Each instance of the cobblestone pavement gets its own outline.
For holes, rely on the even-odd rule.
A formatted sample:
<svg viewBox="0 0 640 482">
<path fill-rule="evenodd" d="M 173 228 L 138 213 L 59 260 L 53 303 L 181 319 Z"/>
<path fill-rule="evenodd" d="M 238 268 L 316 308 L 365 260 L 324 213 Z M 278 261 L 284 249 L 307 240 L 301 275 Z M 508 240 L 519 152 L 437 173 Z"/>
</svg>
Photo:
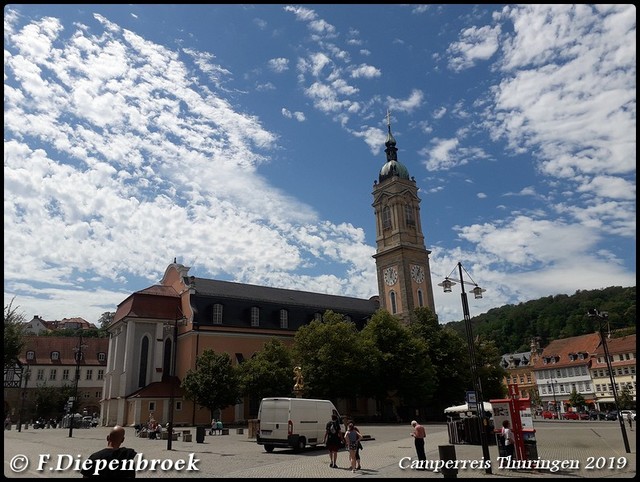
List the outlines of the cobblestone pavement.
<svg viewBox="0 0 640 482">
<path fill-rule="evenodd" d="M 147 464 L 156 459 L 162 466 L 137 472 L 137 478 L 211 477 L 228 478 L 344 478 L 359 477 L 382 478 L 444 478 L 442 472 L 400 469 L 400 460 L 411 461 L 417 457 L 408 425 L 360 425 L 362 432 L 373 438 L 365 441 L 362 453 L 362 469 L 353 474 L 348 468 L 348 453 L 342 450 L 338 456 L 338 469 L 330 468 L 326 448 L 308 448 L 302 453 L 281 449 L 268 453 L 244 432 L 240 434 L 232 428 L 229 435 L 207 435 L 203 443 L 196 443 L 195 428 L 191 427 L 193 442 L 173 441 L 171 451 L 167 451 L 167 441 L 156 441 L 135 437 L 133 428 L 128 427 L 124 445 L 135 449 Z M 542 461 L 557 461 L 573 468 L 566 467 L 554 472 L 547 470 L 509 470 L 498 466 L 498 451 L 495 445 L 488 446 L 493 465 L 490 474 L 483 468 L 459 468 L 457 478 L 541 477 L 572 478 L 598 477 L 631 478 L 636 476 L 636 432 L 627 430 L 631 453 L 626 453 L 619 423 L 614 421 L 535 421 L 538 456 Z M 4 477 L 81 477 L 77 468 L 89 454 L 106 446 L 107 428 L 74 429 L 70 438 L 67 429 L 27 429 L 17 432 L 14 428 L 4 432 Z M 439 446 L 449 444 L 446 424 L 427 424 L 427 458 L 435 462 L 439 460 Z M 478 445 L 454 445 L 458 462 L 482 461 L 482 447 Z M 186 462 L 183 470 L 165 469 L 180 459 Z M 187 470 L 190 460 L 197 470 Z M 26 460 L 29 466 L 21 471 Z"/>
</svg>

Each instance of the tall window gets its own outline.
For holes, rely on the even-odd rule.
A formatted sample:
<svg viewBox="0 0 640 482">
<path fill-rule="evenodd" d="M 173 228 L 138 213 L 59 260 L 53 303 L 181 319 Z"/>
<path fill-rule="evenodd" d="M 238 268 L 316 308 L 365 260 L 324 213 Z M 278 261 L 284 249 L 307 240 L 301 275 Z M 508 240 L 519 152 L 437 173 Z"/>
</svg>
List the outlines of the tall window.
<svg viewBox="0 0 640 482">
<path fill-rule="evenodd" d="M 213 309 L 213 324 L 222 324 L 223 309 L 223 305 L 221 304 L 214 304 Z"/>
<path fill-rule="evenodd" d="M 171 372 L 172 347 L 172 340 L 168 338 L 164 342 L 163 363 L 163 377 L 165 377 L 173 375 Z"/>
<path fill-rule="evenodd" d="M 384 208 L 383 206 L 382 217 L 382 225 L 383 229 L 391 229 L 392 225 L 391 220 L 391 211 L 389 207 L 385 206 Z"/>
<path fill-rule="evenodd" d="M 258 327 L 259 325 L 260 320 L 259 315 L 260 317 L 260 312 L 259 308 L 255 306 L 251 308 L 251 326 L 254 327 Z"/>
<path fill-rule="evenodd" d="M 64 369 L 62 375 L 62 380 L 69 380 L 69 377 L 70 373 L 69 369 Z"/>
<path fill-rule="evenodd" d="M 104 369 L 99 369 L 97 373 L 97 380 L 103 380 L 104 378 Z"/>
<path fill-rule="evenodd" d="M 57 370 L 55 369 L 51 369 L 50 374 L 49 380 L 55 381 L 57 376 Z"/>
<path fill-rule="evenodd" d="M 422 290 L 418 289 L 417 293 L 418 297 L 418 305 L 419 307 L 423 307 L 424 305 L 423 295 Z"/>
<path fill-rule="evenodd" d="M 396 293 L 393 291 L 390 292 L 391 312 L 392 314 L 396 314 L 397 312 Z"/>
<path fill-rule="evenodd" d="M 142 387 L 146 386 L 147 367 L 148 365 L 149 338 L 145 335 L 141 342 L 141 347 L 139 361 L 139 376 L 138 387 Z"/>
<path fill-rule="evenodd" d="M 405 205 L 405 217 L 407 226 L 415 226 L 415 220 L 413 207 L 410 205 Z"/>
<path fill-rule="evenodd" d="M 284 329 L 288 328 L 288 313 L 286 309 L 281 309 L 280 312 L 280 328 L 284 328 Z"/>
<path fill-rule="evenodd" d="M 92 369 L 88 369 L 86 373 L 86 380 L 92 380 L 93 376 L 93 371 Z"/>
</svg>

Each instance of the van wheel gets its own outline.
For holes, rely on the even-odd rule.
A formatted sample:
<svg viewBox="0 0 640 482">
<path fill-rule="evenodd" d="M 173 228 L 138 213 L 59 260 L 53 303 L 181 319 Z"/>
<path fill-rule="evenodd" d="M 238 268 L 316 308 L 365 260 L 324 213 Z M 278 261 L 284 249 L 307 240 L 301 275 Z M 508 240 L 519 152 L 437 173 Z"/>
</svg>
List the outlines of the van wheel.
<svg viewBox="0 0 640 482">
<path fill-rule="evenodd" d="M 264 447 L 266 452 L 270 453 L 273 452 L 274 448 L 274 446 L 272 445 L 265 445 Z"/>
<path fill-rule="evenodd" d="M 299 452 L 304 450 L 306 445 L 306 441 L 304 437 L 299 437 L 297 445 L 295 450 Z"/>
</svg>

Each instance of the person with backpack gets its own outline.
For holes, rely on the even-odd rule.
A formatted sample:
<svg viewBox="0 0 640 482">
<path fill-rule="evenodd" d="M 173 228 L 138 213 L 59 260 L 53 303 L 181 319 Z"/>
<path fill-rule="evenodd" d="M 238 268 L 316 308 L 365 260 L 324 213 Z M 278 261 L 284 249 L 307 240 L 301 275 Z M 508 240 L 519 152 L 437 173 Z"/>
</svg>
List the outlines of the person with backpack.
<svg viewBox="0 0 640 482">
<path fill-rule="evenodd" d="M 324 445 L 328 448 L 330 457 L 330 468 L 337 468 L 337 453 L 341 446 L 342 434 L 341 426 L 336 413 L 334 413 L 331 420 L 327 422 L 324 439 Z"/>
</svg>

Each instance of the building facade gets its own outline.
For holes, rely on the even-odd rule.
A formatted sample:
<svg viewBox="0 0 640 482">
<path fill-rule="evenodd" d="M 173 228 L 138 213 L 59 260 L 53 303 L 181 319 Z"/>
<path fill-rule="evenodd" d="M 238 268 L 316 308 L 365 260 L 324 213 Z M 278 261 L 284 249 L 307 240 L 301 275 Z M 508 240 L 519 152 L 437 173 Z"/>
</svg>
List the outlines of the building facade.
<svg viewBox="0 0 640 482">
<path fill-rule="evenodd" d="M 618 396 L 620 397 L 624 389 L 628 389 L 635 405 L 637 389 L 636 366 L 636 334 L 615 338 L 610 338 L 606 341 L 610 358 L 610 362 L 613 372 L 613 378 Z M 596 409 L 603 411 L 615 409 L 615 403 L 611 379 L 605 356 L 604 346 L 600 345 L 596 351 L 591 369 L 591 375 L 595 388 L 595 395 Z"/>
<path fill-rule="evenodd" d="M 328 310 L 342 314 L 361 328 L 379 308 L 383 308 L 407 322 L 414 307 L 428 307 L 435 313 L 429 258 L 430 251 L 425 248 L 415 179 L 409 177 L 407 168 L 397 161 L 397 147 L 388 121 L 388 136 L 385 144 L 386 161 L 379 173 L 373 192 L 376 221 L 376 262 L 379 292 L 368 299 L 361 299 L 198 278 L 189 275 L 189 268 L 174 261 L 167 268 L 159 284 L 132 294 L 118 306 L 114 319 L 108 328 L 111 337 L 109 345 L 110 361 L 105 377 L 102 421 L 106 424 L 133 424 L 146 422 L 150 416 L 165 423 L 173 412 L 174 425 L 192 425 L 210 422 L 211 414 L 183 398 L 178 385 L 189 370 L 195 368 L 196 358 L 206 349 L 228 353 L 237 364 L 262 349 L 266 341 L 275 337 L 290 345 L 298 329 L 323 315 Z M 224 410 L 221 416 L 225 422 L 243 421 L 256 416 L 259 400 L 246 400 L 234 407 Z M 350 401 L 349 413 L 374 413 L 377 407 L 355 404 Z M 175 375 L 171 371 L 175 359 Z"/>
<path fill-rule="evenodd" d="M 108 356 L 108 338 L 102 338 L 39 336 L 25 336 L 25 345 L 19 359 L 24 369 L 20 388 L 5 389 L 5 411 L 11 414 L 13 422 L 17 422 L 22 411 L 24 421 L 40 416 L 47 418 L 64 410 L 64 406 L 52 407 L 52 414 L 46 413 L 44 407 L 37 407 L 38 401 L 44 394 L 38 392 L 51 388 L 68 388 L 70 393 L 77 398 L 77 412 L 91 415 L 100 413 L 100 403 L 103 397 L 103 388 Z M 77 375 L 77 395 L 75 394 Z"/>
</svg>

